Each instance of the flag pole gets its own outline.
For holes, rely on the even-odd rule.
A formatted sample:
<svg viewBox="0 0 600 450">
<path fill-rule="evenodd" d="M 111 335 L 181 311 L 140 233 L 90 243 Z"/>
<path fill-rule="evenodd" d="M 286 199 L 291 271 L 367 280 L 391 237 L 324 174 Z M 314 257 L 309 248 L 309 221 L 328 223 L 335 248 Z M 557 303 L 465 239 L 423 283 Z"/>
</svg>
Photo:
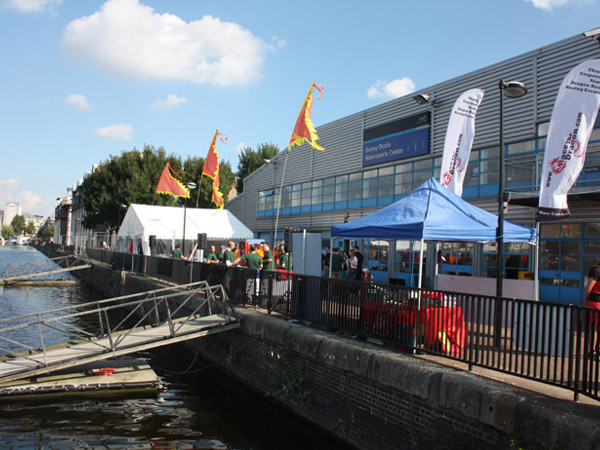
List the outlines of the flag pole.
<svg viewBox="0 0 600 450">
<path fill-rule="evenodd" d="M 274 234 L 273 239 L 273 245 L 276 245 L 276 241 L 277 233 L 279 218 L 280 209 L 282 193 L 283 184 L 286 170 L 288 153 L 289 153 L 289 150 L 288 150 L 284 159 L 284 166 L 280 185 L 277 206 L 277 208 L 275 226 Z"/>
</svg>

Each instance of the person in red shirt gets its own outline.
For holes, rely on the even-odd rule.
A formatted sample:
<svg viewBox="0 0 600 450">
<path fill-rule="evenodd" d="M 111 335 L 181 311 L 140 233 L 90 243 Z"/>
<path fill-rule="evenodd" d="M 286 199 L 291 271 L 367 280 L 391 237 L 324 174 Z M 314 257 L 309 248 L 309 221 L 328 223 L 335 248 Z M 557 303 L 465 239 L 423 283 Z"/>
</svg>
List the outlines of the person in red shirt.
<svg viewBox="0 0 600 450">
<path fill-rule="evenodd" d="M 593 266 L 590 269 L 587 282 L 584 288 L 585 300 L 585 306 L 596 309 L 598 311 L 590 312 L 590 325 L 597 326 L 599 322 L 600 310 L 600 260 L 599 265 Z M 598 334 L 596 333 L 596 337 L 593 349 L 590 353 L 591 357 L 596 358 L 600 357 L 598 346 Z"/>
</svg>

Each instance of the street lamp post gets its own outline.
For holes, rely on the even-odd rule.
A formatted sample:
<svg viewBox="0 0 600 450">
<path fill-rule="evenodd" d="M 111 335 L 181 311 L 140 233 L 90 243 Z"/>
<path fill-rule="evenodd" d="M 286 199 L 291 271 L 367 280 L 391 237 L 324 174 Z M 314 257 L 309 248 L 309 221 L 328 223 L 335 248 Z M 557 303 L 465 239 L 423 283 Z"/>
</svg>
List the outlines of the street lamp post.
<svg viewBox="0 0 600 450">
<path fill-rule="evenodd" d="M 497 274 L 496 297 L 503 297 L 504 263 L 504 213 L 506 200 L 505 195 L 504 159 L 505 155 L 503 129 L 503 119 L 504 97 L 516 99 L 522 97 L 527 93 L 527 89 L 523 83 L 518 81 L 510 81 L 500 80 L 499 84 L 500 94 L 500 108 L 499 112 L 500 116 L 499 137 L 499 163 L 498 174 L 499 178 L 498 199 L 498 217 L 496 237 L 497 251 Z M 499 345 L 501 340 L 502 302 L 496 301 L 495 328 L 496 344 Z"/>
<path fill-rule="evenodd" d="M 186 217 L 187 201 L 187 197 L 185 197 L 184 200 L 184 211 L 183 226 L 182 247 L 182 251 L 185 257 L 186 234 L 185 236 L 186 230 Z M 188 182 L 190 183 L 186 183 L 186 187 L 190 190 L 196 189 L 197 185 L 197 184 L 193 182 Z"/>
</svg>

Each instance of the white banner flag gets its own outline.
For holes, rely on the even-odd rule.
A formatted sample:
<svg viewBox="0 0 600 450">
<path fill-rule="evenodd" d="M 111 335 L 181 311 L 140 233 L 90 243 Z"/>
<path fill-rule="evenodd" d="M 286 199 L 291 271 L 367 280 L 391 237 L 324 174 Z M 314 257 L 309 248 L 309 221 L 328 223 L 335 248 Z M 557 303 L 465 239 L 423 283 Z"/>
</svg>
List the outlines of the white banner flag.
<svg viewBox="0 0 600 450">
<path fill-rule="evenodd" d="M 600 105 L 600 59 L 584 61 L 570 71 L 561 83 L 553 110 L 547 138 L 540 182 L 540 196 L 537 220 L 541 221 L 565 218 L 570 215 L 567 203 L 567 194 L 584 167 L 586 151 Z"/>
<path fill-rule="evenodd" d="M 440 183 L 458 196 L 462 196 L 463 187 L 463 183 L 468 165 L 471 150 L 475 133 L 475 117 L 479 106 L 484 96 L 484 90 L 476 88 L 465 92 L 458 98 L 453 107 L 449 121 L 445 140 L 440 177 Z"/>
</svg>

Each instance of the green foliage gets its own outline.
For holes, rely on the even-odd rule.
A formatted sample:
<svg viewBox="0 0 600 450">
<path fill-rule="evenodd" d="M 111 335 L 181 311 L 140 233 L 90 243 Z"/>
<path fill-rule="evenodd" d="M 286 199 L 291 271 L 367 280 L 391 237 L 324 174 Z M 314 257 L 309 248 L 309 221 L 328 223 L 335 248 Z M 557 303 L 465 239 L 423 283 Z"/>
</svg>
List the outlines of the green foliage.
<svg viewBox="0 0 600 450">
<path fill-rule="evenodd" d="M 122 205 L 128 206 L 133 203 L 166 206 L 183 205 L 183 199 L 155 192 L 160 176 L 167 162 L 169 162 L 173 170 L 179 174 L 183 184 L 193 182 L 201 186 L 192 191 L 187 206 L 194 207 L 211 208 L 216 206 L 211 202 L 212 188 L 212 180 L 205 176 L 201 177 L 204 159 L 198 157 L 188 158 L 183 165 L 180 157 L 173 155 L 167 155 L 163 148 L 156 149 L 151 146 L 145 146 L 143 152 L 135 150 L 124 152 L 119 156 L 111 156 L 108 161 L 101 163 L 96 170 L 85 178 L 82 187 L 86 215 L 83 224 L 88 229 L 100 224 L 105 224 L 112 230 L 117 229 L 126 212 Z M 220 182 L 225 199 L 234 179 L 229 162 L 220 162 Z"/>
<path fill-rule="evenodd" d="M 50 223 L 45 229 L 45 236 L 43 237 L 50 238 L 54 236 L 54 234 L 55 225 Z"/>
<path fill-rule="evenodd" d="M 184 184 L 191 182 L 197 183 L 198 187 L 190 191 L 190 198 L 188 202 L 188 207 L 207 208 L 214 208 L 218 207 L 212 201 L 212 189 L 213 179 L 207 176 L 202 176 L 202 172 L 204 164 L 204 158 L 196 157 L 186 159 L 184 166 L 185 169 L 181 179 Z M 226 203 L 228 194 L 234 181 L 235 176 L 232 171 L 229 162 L 220 160 L 219 163 L 219 178 L 220 190 Z"/>
<path fill-rule="evenodd" d="M 145 146 L 143 153 L 136 150 L 124 152 L 119 156 L 111 156 L 108 161 L 101 163 L 96 170 L 85 178 L 82 185 L 83 193 L 83 199 L 86 210 L 86 215 L 83 224 L 86 228 L 92 228 L 97 225 L 104 224 L 113 230 L 117 228 L 125 213 L 125 209 L 121 205 L 127 206 L 132 203 L 162 205 L 176 205 L 176 200 L 170 196 L 155 193 L 156 186 L 167 160 L 175 171 L 181 171 L 181 162 L 179 158 L 172 155 L 167 156 L 165 150 L 161 148 L 157 150 L 150 146 Z"/>
<path fill-rule="evenodd" d="M 36 230 L 36 229 L 35 225 L 33 221 L 28 221 L 25 228 L 25 231 L 28 236 L 32 236 L 35 234 Z"/>
<path fill-rule="evenodd" d="M 249 175 L 265 163 L 265 159 L 271 159 L 279 153 L 279 147 L 270 143 L 262 143 L 257 146 L 257 150 L 255 151 L 250 147 L 243 149 L 239 156 L 239 160 L 237 168 L 236 187 L 238 193 L 243 192 L 243 180 Z"/>
<path fill-rule="evenodd" d="M 11 225 L 2 225 L 1 232 L 1 234 L 4 239 L 8 239 L 14 237 L 15 235 L 13 228 Z"/>
<path fill-rule="evenodd" d="M 21 235 L 25 229 L 26 225 L 26 221 L 23 215 L 17 215 L 15 216 L 14 216 L 11 222 L 12 227 L 16 235 Z"/>
</svg>

